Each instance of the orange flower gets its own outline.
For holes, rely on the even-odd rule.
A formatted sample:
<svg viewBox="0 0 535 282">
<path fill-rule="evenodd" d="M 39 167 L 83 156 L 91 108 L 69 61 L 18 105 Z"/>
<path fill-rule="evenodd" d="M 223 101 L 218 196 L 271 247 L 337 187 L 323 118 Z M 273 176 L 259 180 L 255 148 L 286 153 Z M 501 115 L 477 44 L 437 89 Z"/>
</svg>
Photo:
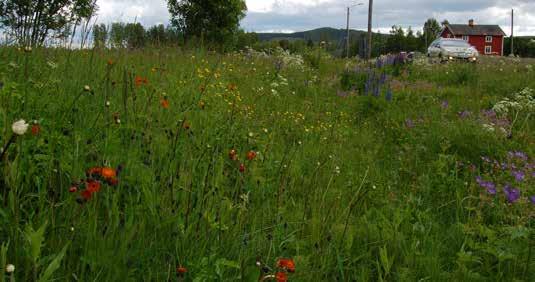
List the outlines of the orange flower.
<svg viewBox="0 0 535 282">
<path fill-rule="evenodd" d="M 117 178 L 110 178 L 112 179 L 108 179 L 107 182 L 110 186 L 117 186 L 119 181 L 118 180 Z"/>
<path fill-rule="evenodd" d="M 247 158 L 250 162 L 251 161 L 255 159 L 257 155 L 256 152 L 252 151 L 249 151 L 247 154 Z"/>
<path fill-rule="evenodd" d="M 182 275 L 183 275 L 188 272 L 187 268 L 186 268 L 182 266 L 178 266 L 176 270 L 177 272 L 177 274 Z"/>
<path fill-rule="evenodd" d="M 164 99 L 161 99 L 160 103 L 161 105 L 164 109 L 168 109 L 170 105 L 169 100 L 166 98 L 162 98 Z"/>
<path fill-rule="evenodd" d="M 31 129 L 32 135 L 36 136 L 39 135 L 40 131 L 40 126 L 38 124 L 34 124 Z"/>
<path fill-rule="evenodd" d="M 86 191 L 89 191 L 91 193 L 95 193 L 100 191 L 101 187 L 101 183 L 98 181 L 88 181 L 87 184 Z"/>
<path fill-rule="evenodd" d="M 102 168 L 100 167 L 93 167 L 88 170 L 86 174 L 89 176 L 98 176 L 102 174 Z"/>
<path fill-rule="evenodd" d="M 143 85 L 144 84 L 148 84 L 148 82 L 147 78 L 144 78 L 140 76 L 136 76 L 135 79 L 135 83 L 136 87 L 139 87 Z"/>
<path fill-rule="evenodd" d="M 231 149 L 233 150 L 230 150 L 229 154 L 229 158 L 232 160 L 237 160 L 237 153 L 235 149 Z"/>
<path fill-rule="evenodd" d="M 275 275 L 276 281 L 279 282 L 286 282 L 288 281 L 288 277 L 286 273 L 282 272 L 277 272 Z"/>
<path fill-rule="evenodd" d="M 112 66 L 114 64 L 113 60 L 109 59 L 107 62 L 108 67 L 109 66 Z"/>
<path fill-rule="evenodd" d="M 105 167 L 101 169 L 101 176 L 105 179 L 112 179 L 116 177 L 117 175 L 116 170 L 112 168 L 108 167 Z"/>
<path fill-rule="evenodd" d="M 230 83 L 227 88 L 228 88 L 229 91 L 233 91 L 237 90 L 237 85 L 236 85 L 232 83 Z"/>
<path fill-rule="evenodd" d="M 290 259 L 282 258 L 278 260 L 277 265 L 280 268 L 284 269 L 289 272 L 291 273 L 295 272 L 295 264 L 293 260 L 294 259 Z"/>
</svg>

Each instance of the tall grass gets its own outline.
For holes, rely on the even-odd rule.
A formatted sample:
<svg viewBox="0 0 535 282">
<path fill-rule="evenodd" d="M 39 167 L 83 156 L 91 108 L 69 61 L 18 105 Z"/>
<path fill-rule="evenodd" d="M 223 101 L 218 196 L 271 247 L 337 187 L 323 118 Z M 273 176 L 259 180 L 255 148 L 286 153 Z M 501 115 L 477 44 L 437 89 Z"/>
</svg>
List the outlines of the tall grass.
<svg viewBox="0 0 535 282">
<path fill-rule="evenodd" d="M 476 113 L 524 87 L 535 87 L 534 73 L 526 70 L 522 63 L 509 62 L 501 64 L 414 66 L 400 79 L 407 84 L 395 90 L 393 102 L 376 102 L 370 97 L 336 95 L 345 62 L 334 60 L 317 62 L 303 69 L 285 68 L 277 72 L 274 60 L 241 55 L 167 49 L 136 51 L 76 51 L 45 49 L 26 52 L 11 48 L 0 49 L 0 82 L 0 145 L 11 139 L 11 124 L 18 119 L 37 120 L 41 132 L 18 137 L 0 162 L 0 263 L 16 265 L 15 273 L 3 275 L 1 279 L 34 280 L 124 281 L 135 280 L 256 281 L 260 274 L 257 258 L 272 266 L 278 257 L 294 258 L 297 268 L 290 281 L 387 281 L 535 280 L 533 254 L 533 206 L 526 202 L 516 205 L 499 204 L 499 208 L 488 208 L 468 171 L 459 169 L 460 162 L 478 165 L 482 156 L 499 157 L 514 149 L 535 156 L 533 122 L 509 139 L 483 130 L 477 118 L 460 119 L 458 113 L 467 110 Z M 72 183 L 85 178 L 87 168 L 122 166 L 118 186 L 105 185 L 89 201 L 80 200 L 80 191 L 69 193 Z M 187 274 L 177 277 L 176 266 L 187 267 Z M 257 152 L 253 160 L 246 159 L 249 151 Z M 280 82 L 280 75 L 287 79 L 288 85 Z M 449 107 L 441 108 L 441 102 L 447 100 Z M 237 160 L 228 154 L 235 149 Z M 504 218 L 502 212 L 516 216 Z"/>
</svg>

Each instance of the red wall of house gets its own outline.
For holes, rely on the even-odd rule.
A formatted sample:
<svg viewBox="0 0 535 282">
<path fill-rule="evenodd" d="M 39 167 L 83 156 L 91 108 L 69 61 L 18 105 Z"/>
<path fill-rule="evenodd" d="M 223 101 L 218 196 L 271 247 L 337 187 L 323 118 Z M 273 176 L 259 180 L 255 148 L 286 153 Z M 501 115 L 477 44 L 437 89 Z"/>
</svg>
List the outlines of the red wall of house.
<svg viewBox="0 0 535 282">
<path fill-rule="evenodd" d="M 493 36 L 493 40 L 492 43 L 485 43 L 485 36 L 469 36 L 469 43 L 476 48 L 481 55 L 485 55 L 485 46 L 492 46 L 492 55 L 496 55 L 503 56 L 502 49 L 504 37 L 502 36 Z M 442 32 L 441 37 L 446 38 L 453 38 L 451 33 L 447 28 Z M 462 39 L 462 34 L 455 37 L 456 38 Z"/>
</svg>

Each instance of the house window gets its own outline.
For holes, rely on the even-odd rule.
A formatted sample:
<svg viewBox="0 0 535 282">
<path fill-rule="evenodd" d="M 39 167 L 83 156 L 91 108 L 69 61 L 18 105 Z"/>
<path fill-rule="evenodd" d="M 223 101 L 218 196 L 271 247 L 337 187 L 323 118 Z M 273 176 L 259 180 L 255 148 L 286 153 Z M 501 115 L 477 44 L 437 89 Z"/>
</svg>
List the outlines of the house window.
<svg viewBox="0 0 535 282">
<path fill-rule="evenodd" d="M 448 33 L 447 38 L 451 38 L 452 36 L 453 35 L 449 34 Z"/>
<path fill-rule="evenodd" d="M 485 42 L 490 43 L 493 41 L 493 37 L 491 36 L 486 36 Z"/>
<path fill-rule="evenodd" d="M 469 36 L 465 35 L 461 38 L 465 41 L 469 41 Z"/>
<path fill-rule="evenodd" d="M 485 46 L 485 54 L 491 54 L 492 52 L 492 46 Z"/>
</svg>

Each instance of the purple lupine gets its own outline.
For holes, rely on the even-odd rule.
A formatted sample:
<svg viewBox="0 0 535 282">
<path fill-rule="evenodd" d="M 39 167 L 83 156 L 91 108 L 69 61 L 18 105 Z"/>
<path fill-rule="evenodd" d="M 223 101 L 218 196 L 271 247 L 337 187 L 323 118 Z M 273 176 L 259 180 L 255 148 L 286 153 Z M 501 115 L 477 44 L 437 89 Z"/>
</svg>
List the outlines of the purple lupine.
<svg viewBox="0 0 535 282">
<path fill-rule="evenodd" d="M 444 110 L 448 109 L 449 105 L 449 102 L 445 100 L 443 102 L 442 100 L 441 107 L 443 110 Z"/>
<path fill-rule="evenodd" d="M 379 81 L 381 85 L 385 83 L 387 79 L 387 77 L 386 73 L 383 72 L 381 75 L 380 79 Z"/>
<path fill-rule="evenodd" d="M 514 188 L 508 184 L 504 186 L 504 192 L 507 199 L 509 203 L 515 203 L 520 197 L 521 193 L 519 189 Z"/>
<path fill-rule="evenodd" d="M 392 101 L 393 97 L 392 89 L 389 86 L 386 93 L 386 96 L 385 97 L 388 102 Z"/>
<path fill-rule="evenodd" d="M 512 171 L 511 173 L 513 177 L 514 177 L 517 182 L 521 182 L 524 181 L 525 177 L 525 173 L 522 171 Z"/>
<path fill-rule="evenodd" d="M 378 68 L 382 68 L 384 63 L 382 59 L 381 58 L 377 58 L 376 63 L 376 67 Z"/>
<path fill-rule="evenodd" d="M 374 97 L 379 97 L 380 95 L 380 86 L 378 85 L 374 85 L 373 94 Z"/>
<path fill-rule="evenodd" d="M 531 203 L 535 205 L 535 195 L 534 195 L 530 197 L 530 199 Z"/>
</svg>

